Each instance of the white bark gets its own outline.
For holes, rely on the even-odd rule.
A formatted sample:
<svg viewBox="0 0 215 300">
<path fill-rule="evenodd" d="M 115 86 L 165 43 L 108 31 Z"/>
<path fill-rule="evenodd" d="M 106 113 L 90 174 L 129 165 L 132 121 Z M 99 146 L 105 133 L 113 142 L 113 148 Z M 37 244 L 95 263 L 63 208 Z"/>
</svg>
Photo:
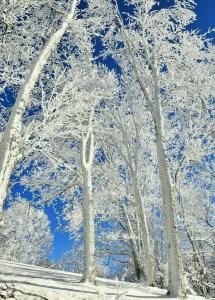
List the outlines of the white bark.
<svg viewBox="0 0 215 300">
<path fill-rule="evenodd" d="M 164 139 L 164 132 L 162 122 L 162 118 L 161 107 L 160 103 L 157 103 L 156 118 L 155 122 L 157 142 L 156 144 L 157 156 L 159 167 L 159 171 L 163 204 L 162 210 L 163 216 L 163 220 L 166 233 L 166 239 L 168 251 L 168 256 L 169 278 L 168 289 L 170 294 L 176 296 L 180 295 L 180 293 L 182 297 L 184 293 L 184 287 L 183 268 L 179 246 L 179 241 L 177 229 L 176 218 L 176 209 L 175 200 L 171 186 L 171 181 L 166 160 L 166 153 Z"/>
<path fill-rule="evenodd" d="M 147 221 L 146 218 L 146 214 L 144 205 L 140 190 L 139 191 L 138 186 L 136 178 L 135 177 L 133 181 L 135 197 L 138 209 L 138 212 L 140 221 L 140 225 L 142 234 L 142 238 L 144 247 L 144 252 L 146 257 L 147 269 L 147 285 L 152 286 L 154 286 L 154 269 L 153 252 L 151 246 Z"/>
<path fill-rule="evenodd" d="M 146 257 L 147 267 L 147 284 L 150 286 L 154 286 L 154 271 L 153 252 L 151 247 L 149 233 L 148 226 L 146 218 L 146 213 L 143 200 L 138 183 L 137 175 L 138 171 L 137 170 L 137 166 L 138 160 L 137 153 L 135 153 L 135 167 L 133 167 L 132 162 L 132 156 L 130 152 L 128 143 L 127 142 L 126 133 L 123 127 L 124 126 L 120 124 L 119 128 L 121 131 L 123 136 L 123 140 L 126 150 L 127 154 L 127 158 L 120 150 L 121 155 L 124 157 L 125 162 L 131 173 L 132 183 L 134 192 L 135 200 L 136 203 L 138 208 L 138 213 L 140 221 L 140 225 L 142 234 L 142 239 L 144 247 L 144 252 Z M 136 138 L 138 142 L 140 139 L 139 134 L 137 128 L 135 128 L 136 130 Z M 135 121 L 135 115 L 134 117 L 134 123 Z"/>
<path fill-rule="evenodd" d="M 0 161 L 0 223 L 2 219 L 2 215 L 4 200 L 6 196 L 8 186 L 10 177 L 13 170 L 18 160 L 20 159 L 19 148 L 21 129 L 21 121 L 23 113 L 27 106 L 29 102 L 30 95 L 41 72 L 45 66 L 52 53 L 52 52 L 60 41 L 63 35 L 67 29 L 74 15 L 76 6 L 77 4 L 77 0 L 73 0 L 72 4 L 71 9 L 64 19 L 59 29 L 54 33 L 51 36 L 35 61 L 32 65 L 29 72 L 26 77 L 25 81 L 18 94 L 6 128 L 3 135 L 0 146 L 0 154 L 1 152 Z"/>
<path fill-rule="evenodd" d="M 181 252 L 179 246 L 179 241 L 176 220 L 176 208 L 174 195 L 171 186 L 171 180 L 166 159 L 165 138 L 165 133 L 163 123 L 162 109 L 159 96 L 158 72 L 156 66 L 154 52 L 152 61 L 149 61 L 152 72 L 154 88 L 154 104 L 151 100 L 144 82 L 139 72 L 138 65 L 128 36 L 121 19 L 120 20 L 122 29 L 126 42 L 135 74 L 145 99 L 147 105 L 155 126 L 156 138 L 156 147 L 159 170 L 160 181 L 161 185 L 163 222 L 166 234 L 166 239 L 168 258 L 169 275 L 168 292 L 171 296 L 180 296 L 184 297 L 186 293 L 185 288 L 183 265 L 181 257 Z"/>
<path fill-rule="evenodd" d="M 94 210 L 92 188 L 92 166 L 94 155 L 94 135 L 92 129 L 92 124 L 90 124 L 89 130 L 85 137 L 82 138 L 81 147 L 81 164 L 83 180 L 83 200 L 82 209 L 83 213 L 84 233 L 84 247 L 85 251 L 84 256 L 85 259 L 84 264 L 84 271 L 82 279 L 82 282 L 88 282 L 94 284 L 96 279 L 95 256 L 95 239 L 94 216 Z"/>
<path fill-rule="evenodd" d="M 139 280 L 143 279 L 145 276 L 144 268 L 143 264 L 141 260 L 140 253 L 138 248 L 137 243 L 135 236 L 130 219 L 128 213 L 126 205 L 125 205 L 123 201 L 123 206 L 125 214 L 128 231 L 129 234 L 132 251 L 132 254 L 136 272 L 136 274 Z M 140 237 L 141 236 L 138 236 L 138 240 Z M 138 220 L 137 221 L 138 223 Z"/>
<path fill-rule="evenodd" d="M 171 295 L 176 296 L 180 296 L 184 297 L 186 292 L 184 279 L 183 266 L 181 255 L 176 219 L 176 200 L 173 191 L 171 187 L 171 179 L 168 168 L 165 138 L 165 132 L 163 122 L 163 118 L 161 102 L 159 94 L 158 73 L 155 56 L 153 51 L 153 59 L 151 64 L 155 87 L 154 110 L 152 114 L 154 113 L 154 119 L 156 139 L 156 147 L 157 157 L 159 168 L 159 173 L 161 186 L 162 200 L 162 206 L 163 220 L 166 233 L 166 239 L 168 251 L 168 262 L 169 274 L 168 291 Z"/>
<path fill-rule="evenodd" d="M 144 252 L 146 257 L 147 267 L 147 284 L 150 286 L 154 286 L 154 271 L 153 252 L 150 244 L 150 240 L 148 226 L 146 218 L 146 213 L 141 193 L 139 188 L 137 176 L 137 159 L 138 161 L 137 153 L 135 153 L 135 161 L 136 159 L 135 167 L 133 167 L 132 163 L 132 159 L 133 155 L 131 155 L 128 143 L 127 141 L 128 141 L 123 125 L 119 122 L 117 122 L 118 125 L 123 137 L 123 141 L 126 151 L 126 155 L 121 151 L 120 147 L 116 146 L 124 159 L 127 166 L 131 173 L 132 182 L 136 204 L 138 208 L 138 213 L 140 221 L 140 225 L 142 234 L 142 239 L 144 247 Z M 137 129 L 136 130 L 136 138 L 138 142 L 139 140 L 139 135 Z"/>
</svg>

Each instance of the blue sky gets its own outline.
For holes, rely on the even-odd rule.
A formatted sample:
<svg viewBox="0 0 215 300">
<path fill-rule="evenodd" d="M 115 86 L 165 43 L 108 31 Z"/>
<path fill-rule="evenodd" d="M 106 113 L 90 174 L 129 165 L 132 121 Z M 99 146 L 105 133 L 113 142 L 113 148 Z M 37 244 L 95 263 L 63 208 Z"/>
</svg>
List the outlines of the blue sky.
<svg viewBox="0 0 215 300">
<path fill-rule="evenodd" d="M 202 32 L 205 32 L 209 29 L 207 28 L 211 28 L 215 27 L 215 1 L 213 0 L 196 0 L 197 4 L 198 4 L 196 8 L 197 17 L 198 17 L 197 21 L 194 25 L 202 30 Z"/>
<path fill-rule="evenodd" d="M 192 28 L 199 28 L 201 32 L 206 32 L 210 28 L 215 27 L 215 0 L 197 0 L 196 3 L 198 4 L 196 8 L 197 17 L 197 21 L 192 25 Z M 57 260 L 63 252 L 68 251 L 72 246 L 72 241 L 68 239 L 70 234 L 59 231 L 55 231 L 54 236 L 54 249 L 53 253 L 51 257 L 53 260 Z M 51 225 L 53 232 L 57 225 L 57 222 L 53 208 L 47 206 L 46 211 L 51 222 Z M 31 199 L 30 193 L 25 192 L 19 187 L 13 192 L 21 192 L 25 198 Z M 171 2 L 167 0 L 161 0 L 161 7 L 164 7 Z M 119 5 L 122 5 L 123 0 L 118 0 Z M 212 35 L 215 42 L 215 34 Z"/>
<path fill-rule="evenodd" d="M 206 32 L 209 28 L 211 28 L 215 27 L 215 0 L 196 0 L 197 5 L 196 8 L 197 19 L 195 23 L 194 23 L 192 27 L 195 28 L 199 28 L 202 32 Z M 173 0 L 160 0 L 160 7 L 165 7 L 169 5 L 172 1 Z M 120 2 L 121 2 L 121 0 L 117 0 Z M 215 37 L 215 35 L 212 36 Z"/>
<path fill-rule="evenodd" d="M 199 28 L 202 32 L 206 32 L 209 28 L 211 28 L 215 27 L 215 0 L 196 0 L 197 5 L 196 8 L 197 20 L 193 25 L 192 27 L 195 28 Z M 165 7 L 169 5 L 167 4 L 173 2 L 170 0 L 160 0 L 160 7 Z M 119 0 L 120 3 L 121 0 Z"/>
</svg>

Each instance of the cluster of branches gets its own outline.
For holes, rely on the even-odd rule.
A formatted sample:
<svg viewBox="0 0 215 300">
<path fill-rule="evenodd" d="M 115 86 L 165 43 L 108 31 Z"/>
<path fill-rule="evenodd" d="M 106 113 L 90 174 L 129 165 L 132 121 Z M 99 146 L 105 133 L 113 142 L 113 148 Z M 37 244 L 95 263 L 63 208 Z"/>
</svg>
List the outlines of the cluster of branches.
<svg viewBox="0 0 215 300">
<path fill-rule="evenodd" d="M 123 277 L 144 280 L 148 285 L 165 287 L 171 295 L 184 297 L 189 288 L 205 296 L 213 290 L 211 276 L 213 268 L 214 232 L 212 186 L 213 174 L 212 170 L 213 154 L 214 46 L 206 36 L 186 28 L 196 19 L 193 0 L 175 0 L 173 5 L 160 10 L 155 0 L 140 1 L 136 0 L 124 1 L 124 6 L 119 8 L 116 1 L 89 0 L 85 2 L 45 0 L 41 1 L 13 1 L 9 4 L 3 0 L 0 8 L 2 16 L 1 27 L 1 47 L 5 50 L 0 53 L 1 91 L 0 196 L 0 219 L 3 226 L 3 205 L 10 192 L 18 184 L 30 190 L 34 196 L 31 205 L 40 206 L 62 203 L 59 220 L 64 220 L 64 230 L 69 231 L 82 256 L 83 282 L 95 283 L 98 266 L 109 264 L 111 271 L 108 275 L 114 277 L 112 265 L 123 266 Z M 72 270 L 68 265 L 68 257 L 64 258 L 62 264 Z M 109 273 L 99 267 L 101 274 Z M 75 255 L 70 256 L 72 266 Z"/>
</svg>

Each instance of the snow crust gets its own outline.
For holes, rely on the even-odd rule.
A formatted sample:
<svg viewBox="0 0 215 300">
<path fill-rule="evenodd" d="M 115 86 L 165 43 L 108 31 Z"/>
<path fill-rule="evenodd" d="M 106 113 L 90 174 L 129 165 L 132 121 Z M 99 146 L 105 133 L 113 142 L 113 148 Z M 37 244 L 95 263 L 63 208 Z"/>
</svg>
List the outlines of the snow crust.
<svg viewBox="0 0 215 300">
<path fill-rule="evenodd" d="M 89 284 L 80 283 L 81 275 L 57 270 L 17 263 L 0 260 L 0 287 L 4 288 L 5 284 L 9 287 L 17 289 L 15 298 L 1 298 L 1 293 L 7 293 L 1 290 L 0 291 L 0 299 L 36 300 L 44 299 L 53 300 L 114 300 L 118 299 L 121 300 L 150 299 L 170 299 L 166 294 L 166 290 L 144 286 L 141 284 L 135 283 L 121 282 L 116 280 L 112 280 L 97 278 L 97 286 L 93 286 Z M 205 299 L 197 296 L 189 296 L 188 299 L 190 300 Z M 24 291 L 24 293 L 30 293 L 35 295 L 27 295 L 20 292 L 20 291 Z"/>
</svg>

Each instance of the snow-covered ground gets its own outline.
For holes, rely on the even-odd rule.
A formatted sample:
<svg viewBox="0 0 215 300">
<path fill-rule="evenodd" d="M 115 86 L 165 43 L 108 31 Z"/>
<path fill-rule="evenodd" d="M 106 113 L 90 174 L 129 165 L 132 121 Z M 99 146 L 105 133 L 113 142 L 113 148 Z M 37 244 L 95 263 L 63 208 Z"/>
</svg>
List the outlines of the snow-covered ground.
<svg viewBox="0 0 215 300">
<path fill-rule="evenodd" d="M 98 279 L 98 283 L 96 287 L 80 283 L 81 275 L 67 272 L 28 265 L 0 260 L 0 299 L 37 300 L 43 299 L 44 300 L 114 300 L 157 299 L 168 299 L 169 297 L 165 295 L 167 291 L 156 288 L 145 287 L 139 284 L 115 281 L 103 279 Z M 189 296 L 189 299 L 202 299 L 204 298 L 193 296 Z"/>
</svg>

